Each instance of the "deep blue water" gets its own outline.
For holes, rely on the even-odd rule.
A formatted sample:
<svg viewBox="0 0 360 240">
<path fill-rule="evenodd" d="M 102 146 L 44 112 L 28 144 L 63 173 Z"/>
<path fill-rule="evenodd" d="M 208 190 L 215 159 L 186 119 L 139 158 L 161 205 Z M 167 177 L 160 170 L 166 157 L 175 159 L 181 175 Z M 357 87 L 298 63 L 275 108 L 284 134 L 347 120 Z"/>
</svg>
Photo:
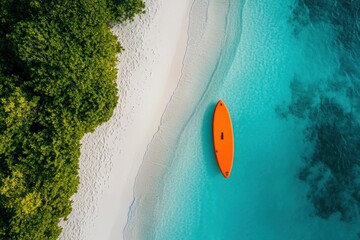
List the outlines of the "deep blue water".
<svg viewBox="0 0 360 240">
<path fill-rule="evenodd" d="M 154 207 L 151 222 L 142 229 L 143 239 L 185 239 L 302 240 L 351 240 L 360 239 L 360 93 L 360 74 L 359 70 L 360 50 L 360 1 L 292 0 L 277 1 L 263 0 L 246 1 L 232 0 L 227 22 L 227 33 L 232 36 L 224 49 L 204 95 L 180 136 L 171 165 L 159 185 L 162 191 Z M 213 109 L 218 99 L 223 99 L 229 108 L 233 123 L 235 139 L 235 156 L 233 170 L 230 179 L 224 179 L 218 170 L 213 152 L 211 129 Z"/>
</svg>

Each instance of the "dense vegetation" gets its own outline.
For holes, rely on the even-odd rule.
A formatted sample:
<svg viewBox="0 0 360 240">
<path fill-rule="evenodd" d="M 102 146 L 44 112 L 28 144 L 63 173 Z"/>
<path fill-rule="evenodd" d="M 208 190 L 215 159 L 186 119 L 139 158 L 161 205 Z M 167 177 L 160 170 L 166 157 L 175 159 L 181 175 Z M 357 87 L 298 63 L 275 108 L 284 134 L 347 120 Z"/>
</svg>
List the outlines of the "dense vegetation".
<svg viewBox="0 0 360 240">
<path fill-rule="evenodd" d="M 78 174 L 78 162 L 80 150 L 80 140 L 85 133 L 93 131 L 97 126 L 110 118 L 117 102 L 116 75 L 116 56 L 122 49 L 116 38 L 111 32 L 109 23 L 132 20 L 135 15 L 142 12 L 145 6 L 142 0 L 18 0 L 0 0 L 0 239 L 56 239 L 62 230 L 58 225 L 59 220 L 67 217 L 71 210 L 70 197 L 76 192 L 79 181 Z"/>
</svg>

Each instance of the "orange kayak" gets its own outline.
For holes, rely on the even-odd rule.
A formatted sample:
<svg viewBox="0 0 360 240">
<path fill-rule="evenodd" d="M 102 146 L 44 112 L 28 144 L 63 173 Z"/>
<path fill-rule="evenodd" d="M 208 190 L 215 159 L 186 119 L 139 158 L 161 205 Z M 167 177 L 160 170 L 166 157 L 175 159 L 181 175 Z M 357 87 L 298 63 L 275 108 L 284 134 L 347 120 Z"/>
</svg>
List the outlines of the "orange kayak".
<svg viewBox="0 0 360 240">
<path fill-rule="evenodd" d="M 231 119 L 229 112 L 224 102 L 221 99 L 217 104 L 214 111 L 213 120 L 213 127 L 212 131 L 213 133 L 213 137 L 214 149 L 218 165 L 221 172 L 225 178 L 228 178 L 230 175 L 233 163 L 234 153 L 234 140 Z"/>
</svg>

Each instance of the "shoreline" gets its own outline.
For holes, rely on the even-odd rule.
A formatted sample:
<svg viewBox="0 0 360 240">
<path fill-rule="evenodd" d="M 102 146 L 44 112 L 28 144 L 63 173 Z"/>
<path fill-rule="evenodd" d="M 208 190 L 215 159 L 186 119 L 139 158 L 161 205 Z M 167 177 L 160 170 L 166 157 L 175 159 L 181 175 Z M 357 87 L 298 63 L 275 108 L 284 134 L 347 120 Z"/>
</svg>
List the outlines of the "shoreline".
<svg viewBox="0 0 360 240">
<path fill-rule="evenodd" d="M 231 4 L 227 1 L 211 1 L 195 0 L 190 11 L 188 33 L 189 37 L 183 64 L 183 71 L 178 85 L 161 119 L 161 123 L 158 130 L 151 141 L 144 157 L 134 188 L 135 197 L 134 202 L 131 206 L 129 214 L 129 220 L 124 231 L 124 236 L 128 239 L 143 239 L 144 234 L 151 238 L 155 238 L 152 234 L 156 234 L 153 229 L 146 232 L 140 232 L 147 228 L 157 220 L 156 215 L 156 208 L 160 206 L 163 187 L 161 183 L 172 163 L 170 159 L 176 154 L 176 146 L 178 139 L 186 124 L 194 113 L 197 105 L 201 100 L 203 95 L 211 82 L 210 81 L 217 66 L 219 57 L 223 51 L 223 47 L 226 41 L 226 34 L 227 18 Z"/>
<path fill-rule="evenodd" d="M 61 221 L 60 226 L 64 227 L 59 239 L 121 239 L 123 235 L 123 229 L 128 219 L 129 206 L 134 202 L 134 186 L 136 177 L 149 143 L 160 126 L 160 119 L 180 79 L 183 59 L 187 43 L 187 31 L 189 10 L 193 0 L 182 2 L 166 2 L 153 0 L 146 2 L 146 14 L 136 18 L 134 22 L 121 25 L 115 25 L 112 30 L 126 50 L 119 57 L 117 77 L 119 101 L 112 117 L 108 122 L 100 126 L 92 133 L 86 135 L 82 140 L 79 175 L 80 183 L 77 193 L 72 197 L 73 203 L 73 209 L 67 221 Z"/>
</svg>

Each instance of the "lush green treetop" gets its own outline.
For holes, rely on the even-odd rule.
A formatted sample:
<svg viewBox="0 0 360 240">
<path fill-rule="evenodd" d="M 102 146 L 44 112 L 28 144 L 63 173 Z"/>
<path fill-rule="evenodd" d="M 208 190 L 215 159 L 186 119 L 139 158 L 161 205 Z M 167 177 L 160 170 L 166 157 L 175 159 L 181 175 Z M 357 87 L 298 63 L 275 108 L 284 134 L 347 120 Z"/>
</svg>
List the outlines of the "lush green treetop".
<svg viewBox="0 0 360 240">
<path fill-rule="evenodd" d="M 76 1 L 40 0 L 0 0 L 0 239 L 57 239 L 62 229 L 58 225 L 59 220 L 67 217 L 71 210 L 70 198 L 76 191 L 79 183 L 78 166 L 80 151 L 80 140 L 85 133 L 93 131 L 100 124 L 108 120 L 112 115 L 118 99 L 116 84 L 116 54 L 121 52 L 122 48 L 110 30 L 109 23 L 114 22 L 132 21 L 135 15 L 143 12 L 144 4 L 141 0 L 80 0 Z"/>
</svg>

